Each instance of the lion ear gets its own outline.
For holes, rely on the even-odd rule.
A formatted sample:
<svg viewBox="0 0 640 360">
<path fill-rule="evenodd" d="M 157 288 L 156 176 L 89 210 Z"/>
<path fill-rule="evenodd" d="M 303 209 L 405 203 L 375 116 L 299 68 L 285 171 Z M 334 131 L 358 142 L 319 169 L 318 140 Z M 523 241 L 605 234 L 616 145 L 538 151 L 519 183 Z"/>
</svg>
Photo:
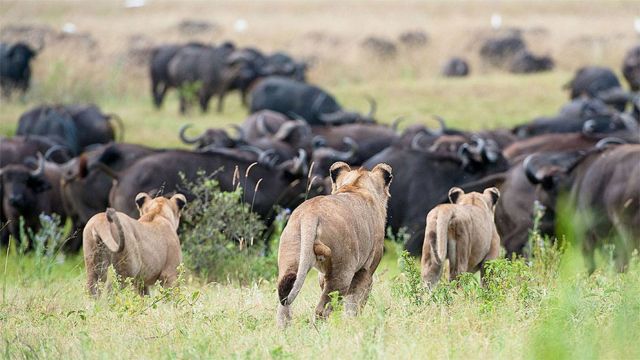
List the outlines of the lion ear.
<svg viewBox="0 0 640 360">
<path fill-rule="evenodd" d="M 338 176 L 344 171 L 350 171 L 351 169 L 349 165 L 343 162 L 336 162 L 331 166 L 330 171 L 330 176 L 332 183 L 333 186 L 335 186 Z"/>
<path fill-rule="evenodd" d="M 382 175 L 383 180 L 385 185 L 385 189 L 387 196 L 391 196 L 390 192 L 389 191 L 390 185 L 393 179 L 392 168 L 390 165 L 384 163 L 380 163 L 373 168 L 372 172 L 380 172 Z"/>
<path fill-rule="evenodd" d="M 489 195 L 491 199 L 492 205 L 496 205 L 497 202 L 500 196 L 500 191 L 495 187 L 490 187 L 492 188 L 485 189 L 483 193 L 483 194 L 488 195 Z"/>
<path fill-rule="evenodd" d="M 171 200 L 175 202 L 177 206 L 179 211 L 182 210 L 187 203 L 186 197 L 182 194 L 177 194 L 173 196 L 172 196 Z"/>
<path fill-rule="evenodd" d="M 448 196 L 451 203 L 455 204 L 459 197 L 464 194 L 464 192 L 461 188 L 455 187 L 454 187 L 449 190 Z"/>
<path fill-rule="evenodd" d="M 150 199 L 150 196 L 146 193 L 142 192 L 138 194 L 137 195 L 135 199 L 136 204 L 140 212 L 145 202 Z"/>
</svg>

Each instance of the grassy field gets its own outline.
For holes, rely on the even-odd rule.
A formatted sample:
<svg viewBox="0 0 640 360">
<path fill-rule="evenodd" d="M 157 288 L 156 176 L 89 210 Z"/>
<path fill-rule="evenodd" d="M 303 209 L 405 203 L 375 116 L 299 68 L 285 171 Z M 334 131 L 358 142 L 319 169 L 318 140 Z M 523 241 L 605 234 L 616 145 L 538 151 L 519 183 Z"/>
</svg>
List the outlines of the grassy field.
<svg viewBox="0 0 640 360">
<path fill-rule="evenodd" d="M 618 69 L 625 50 L 639 40 L 631 26 L 640 9 L 638 2 L 609 1 L 577 2 L 325 2 L 175 2 L 151 1 L 142 9 L 123 9 L 121 1 L 106 2 L 4 1 L 0 3 L 0 24 L 46 24 L 58 31 L 66 21 L 76 24 L 79 32 L 89 32 L 98 46 L 89 50 L 70 40 L 47 46 L 34 63 L 33 90 L 23 99 L 0 102 L 0 135 L 13 134 L 19 114 L 40 102 L 96 102 L 105 112 L 119 113 L 126 125 L 125 141 L 160 147 L 181 147 L 177 134 L 180 125 L 192 121 L 198 130 L 238 123 L 247 115 L 235 93 L 227 98 L 225 113 L 178 115 L 177 95 L 171 93 L 162 111 L 152 109 L 145 67 L 129 63 L 126 56 L 132 36 L 144 36 L 155 44 L 174 41 L 231 39 L 242 45 L 258 45 L 267 50 L 283 49 L 314 62 L 309 79 L 330 90 L 347 108 L 366 109 L 366 94 L 378 99 L 380 122 L 389 122 L 401 114 L 413 122 L 432 123 L 431 114 L 442 115 L 451 126 L 469 129 L 513 126 L 537 116 L 555 113 L 568 97 L 562 88 L 579 65 L 602 64 Z M 127 290 L 115 290 L 97 301 L 86 296 L 84 268 L 81 256 L 43 258 L 0 249 L 0 353 L 5 358 L 423 358 L 640 359 L 640 264 L 636 255 L 627 274 L 614 273 L 604 255 L 597 273 L 587 276 L 576 244 L 563 253 L 549 249 L 529 263 L 500 261 L 493 264 L 492 280 L 482 289 L 476 277 L 467 277 L 427 294 L 419 285 L 414 264 L 398 256 L 397 248 L 391 242 L 375 277 L 371 298 L 360 317 L 346 319 L 339 310 L 326 322 L 314 322 L 311 317 L 320 292 L 313 274 L 293 306 L 294 322 L 285 332 L 275 327 L 276 294 L 273 279 L 257 279 L 245 285 L 229 282 L 206 283 L 187 271 L 179 288 L 167 291 L 156 288 L 148 298 L 140 298 Z M 501 13 L 506 27 L 520 27 L 534 51 L 553 55 L 559 66 L 551 73 L 518 77 L 483 67 L 477 59 L 478 39 L 490 33 L 489 16 Z M 394 40 L 403 30 L 425 30 L 430 36 L 427 47 L 412 50 L 400 48 L 397 60 L 383 61 L 372 58 L 358 46 L 370 34 Z M 470 57 L 473 75 L 465 79 L 446 79 L 438 76 L 439 65 L 456 53 Z M 218 30 L 195 36 L 181 35 L 175 28 L 182 19 L 203 19 L 216 23 Z M 233 22 L 245 18 L 249 28 L 241 34 L 233 31 Z"/>
</svg>

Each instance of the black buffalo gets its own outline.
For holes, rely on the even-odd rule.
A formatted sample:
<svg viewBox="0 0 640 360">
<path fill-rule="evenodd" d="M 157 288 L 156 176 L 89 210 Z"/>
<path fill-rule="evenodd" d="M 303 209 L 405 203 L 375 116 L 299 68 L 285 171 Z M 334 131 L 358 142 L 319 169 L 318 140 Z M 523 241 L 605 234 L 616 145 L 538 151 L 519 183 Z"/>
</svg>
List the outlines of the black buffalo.
<svg viewBox="0 0 640 360">
<path fill-rule="evenodd" d="M 112 122 L 114 120 L 122 127 L 121 119 L 113 114 L 104 114 L 96 105 L 42 105 L 28 111 L 20 116 L 16 135 L 38 135 L 46 137 L 69 150 L 76 156 L 89 146 L 97 144 L 104 144 L 115 140 L 115 129 Z M 124 132 L 121 128 L 121 137 Z"/>
<path fill-rule="evenodd" d="M 36 51 L 23 42 L 12 44 L 0 43 L 0 87 L 4 96 L 9 97 L 14 89 L 19 91 L 26 92 L 30 86 L 31 72 L 31 61 L 37 55 Z"/>
<path fill-rule="evenodd" d="M 443 66 L 441 70 L 441 75 L 448 77 L 464 77 L 468 75 L 470 71 L 470 67 L 467 61 L 463 59 L 458 57 L 454 57 L 447 61 Z"/>
<path fill-rule="evenodd" d="M 60 173 L 58 165 L 51 163 L 46 164 L 43 155 L 39 154 L 37 168 L 33 169 L 24 164 L 10 164 L 0 169 L 0 193 L 2 197 L 2 222 L 8 222 L 9 233 L 16 239 L 23 241 L 29 241 L 21 237 L 20 223 L 23 222 L 27 237 L 29 237 L 29 232 L 36 233 L 40 227 L 40 214 L 59 214 L 63 224 L 66 217 L 60 194 Z M 2 244 L 7 245 L 7 232 L 2 233 Z"/>
<path fill-rule="evenodd" d="M 629 50 L 625 56 L 622 67 L 622 72 L 625 78 L 629 84 L 632 91 L 640 91 L 640 45 L 637 45 Z"/>
<path fill-rule="evenodd" d="M 458 154 L 438 154 L 412 150 L 393 146 L 366 161 L 363 167 L 370 168 L 379 163 L 386 163 L 392 166 L 394 170 L 394 180 L 390 188 L 391 196 L 388 206 L 388 225 L 396 233 L 403 228 L 407 231 L 409 238 L 405 243 L 405 248 L 413 255 L 421 254 L 424 235 L 425 221 L 427 213 L 444 198 L 451 187 L 482 178 L 493 173 L 505 171 L 508 167 L 507 162 L 497 150 L 477 145 L 463 146 Z"/>
<path fill-rule="evenodd" d="M 524 165 L 526 177 L 537 187 L 543 198 L 543 203 L 549 211 L 556 212 L 558 196 L 563 193 L 568 193 L 572 213 L 563 216 L 570 215 L 578 233 L 584 231 L 583 251 L 588 269 L 590 273 L 595 270 L 594 249 L 611 240 L 615 245 L 615 262 L 619 271 L 625 271 L 632 251 L 640 248 L 640 172 L 640 145 L 633 144 L 614 146 L 607 146 L 608 142 L 606 138 L 589 151 L 575 151 L 547 154 L 533 154 L 526 159 Z"/>
<path fill-rule="evenodd" d="M 371 107 L 369 113 L 365 115 L 355 112 L 344 110 L 339 104 L 334 97 L 319 87 L 283 77 L 273 76 L 265 79 L 258 83 L 251 92 L 251 99 L 250 112 L 254 113 L 263 110 L 270 110 L 278 112 L 290 117 L 300 117 L 304 119 L 311 125 L 334 125 L 361 122 L 374 123 L 375 102 L 371 99 Z"/>
<path fill-rule="evenodd" d="M 306 163 L 304 155 L 275 167 L 266 166 L 258 163 L 252 166 L 252 162 L 237 156 L 224 153 L 210 152 L 203 153 L 175 150 L 147 156 L 131 166 L 119 176 L 119 182 L 111 189 L 110 200 L 111 206 L 133 217 L 139 216 L 133 199 L 141 191 L 152 193 L 170 193 L 178 190 L 189 193 L 183 189 L 180 174 L 184 174 L 185 178 L 190 181 L 195 181 L 200 171 L 213 176 L 218 180 L 222 191 L 233 191 L 239 184 L 243 189 L 243 199 L 269 225 L 274 219 L 275 215 L 273 209 L 274 205 L 293 208 L 304 200 L 306 188 Z"/>
</svg>

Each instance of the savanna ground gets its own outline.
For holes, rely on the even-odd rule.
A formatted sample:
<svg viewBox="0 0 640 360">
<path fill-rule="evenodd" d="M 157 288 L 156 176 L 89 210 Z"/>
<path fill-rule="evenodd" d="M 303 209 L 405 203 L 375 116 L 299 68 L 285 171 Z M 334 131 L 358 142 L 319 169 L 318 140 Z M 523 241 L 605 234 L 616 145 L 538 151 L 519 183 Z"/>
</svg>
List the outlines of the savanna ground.
<svg viewBox="0 0 640 360">
<path fill-rule="evenodd" d="M 639 40 L 632 24 L 640 9 L 638 2 L 381 2 L 150 2 L 144 8 L 124 9 L 121 1 L 97 2 L 3 1 L 0 5 L 0 24 L 50 25 L 57 32 L 67 21 L 76 25 L 78 33 L 89 33 L 98 44 L 92 48 L 77 40 L 59 41 L 46 47 L 34 63 L 33 89 L 25 98 L 0 103 L 0 134 L 12 135 L 20 113 L 41 102 L 94 102 L 107 112 L 119 113 L 126 125 L 125 141 L 161 147 L 181 147 L 176 132 L 184 122 L 193 122 L 198 130 L 240 122 L 247 115 L 235 93 L 227 98 L 225 113 L 200 114 L 196 108 L 187 118 L 177 116 L 177 96 L 171 92 L 161 112 L 152 108 L 145 66 L 136 65 L 128 55 L 133 37 L 140 36 L 153 44 L 194 39 L 217 42 L 230 39 L 241 45 L 255 45 L 267 51 L 281 49 L 314 62 L 308 78 L 333 92 L 347 108 L 365 109 L 365 94 L 378 99 L 380 121 L 387 122 L 402 114 L 412 122 L 431 123 L 430 114 L 442 115 L 451 126 L 474 129 L 509 126 L 556 111 L 567 98 L 562 87 L 580 65 L 601 64 L 618 69 L 625 50 Z M 95 301 L 84 293 L 84 270 L 81 256 L 19 255 L 14 247 L 0 255 L 2 297 L 0 308 L 0 353 L 7 358 L 201 358 L 581 358 L 640 358 L 640 267 L 636 256 L 627 274 L 616 274 L 607 264 L 608 253 L 601 255 L 601 266 L 593 276 L 586 276 L 575 235 L 565 226 L 568 242 L 565 252 L 542 246 L 533 261 L 498 261 L 492 265 L 491 280 L 481 289 L 477 277 L 466 277 L 428 293 L 421 289 L 413 262 L 398 256 L 397 246 L 391 242 L 376 275 L 371 298 L 359 318 L 344 318 L 339 311 L 326 322 L 313 322 L 311 316 L 320 292 L 312 275 L 294 305 L 294 323 L 284 332 L 276 330 L 274 319 L 277 302 L 273 277 L 266 276 L 239 283 L 231 278 L 209 283 L 187 270 L 179 288 L 169 291 L 158 289 L 142 300 L 125 288 Z M 501 13 L 504 27 L 519 27 L 534 52 L 553 55 L 558 65 L 553 72 L 521 77 L 486 68 L 477 59 L 479 40 L 491 33 L 489 19 L 492 13 Z M 405 30 L 425 30 L 430 37 L 426 47 L 415 49 L 400 47 L 397 60 L 381 61 L 362 50 L 358 44 L 370 34 L 395 41 Z M 441 63 L 454 54 L 470 58 L 473 76 L 465 79 L 447 79 L 437 76 Z M 210 20 L 218 29 L 195 36 L 181 35 L 176 28 L 181 19 Z M 240 18 L 247 20 L 247 31 L 235 33 L 233 23 Z M 569 212 L 565 224 L 573 222 Z"/>
</svg>

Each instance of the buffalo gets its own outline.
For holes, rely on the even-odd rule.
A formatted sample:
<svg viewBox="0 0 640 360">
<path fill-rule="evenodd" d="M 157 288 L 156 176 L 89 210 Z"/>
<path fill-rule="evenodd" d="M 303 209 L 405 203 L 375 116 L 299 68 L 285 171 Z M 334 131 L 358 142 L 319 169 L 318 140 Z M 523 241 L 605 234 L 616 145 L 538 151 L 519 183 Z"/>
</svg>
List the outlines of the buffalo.
<svg viewBox="0 0 640 360">
<path fill-rule="evenodd" d="M 118 174 L 123 171 L 141 158 L 160 151 L 138 145 L 122 143 L 116 144 L 105 144 L 85 153 L 61 166 L 61 174 L 60 189 L 65 212 L 71 219 L 78 234 L 82 234 L 82 230 L 89 219 L 94 215 L 105 210 L 109 204 L 109 195 L 114 179 L 117 180 Z M 77 251 L 81 244 L 82 239 L 76 236 L 68 245 L 68 250 Z"/>
<path fill-rule="evenodd" d="M 470 67 L 467 61 L 458 57 L 454 57 L 449 60 L 443 65 L 441 70 L 441 74 L 446 77 L 464 77 L 468 75 L 470 71 Z"/>
<path fill-rule="evenodd" d="M 201 47 L 205 45 L 198 43 L 191 43 L 184 45 L 175 44 L 158 46 L 151 51 L 150 62 L 150 75 L 153 101 L 156 108 L 161 108 L 166 93 L 170 88 L 176 86 L 171 81 L 168 68 L 170 62 L 180 49 L 187 47 Z"/>
<path fill-rule="evenodd" d="M 480 56 L 482 60 L 491 65 L 496 67 L 500 67 L 509 64 L 515 56 L 518 53 L 526 49 L 526 45 L 520 34 L 511 34 L 508 35 L 487 39 L 482 45 L 480 49 Z"/>
<path fill-rule="evenodd" d="M 14 44 L 0 43 L 0 86 L 3 96 L 10 97 L 13 90 L 18 90 L 24 93 L 29 89 L 31 77 L 31 60 L 36 57 L 37 51 L 25 43 L 19 42 Z"/>
<path fill-rule="evenodd" d="M 373 116 L 376 108 L 375 101 L 370 100 L 370 112 L 365 115 L 355 112 L 344 110 L 332 95 L 318 87 L 288 78 L 277 76 L 273 76 L 260 81 L 251 92 L 250 112 L 254 113 L 263 110 L 270 110 L 279 112 L 287 116 L 304 118 L 310 125 L 335 125 L 360 122 L 369 123 L 375 123 Z"/>
<path fill-rule="evenodd" d="M 554 65 L 554 61 L 548 56 L 538 56 L 525 49 L 519 52 L 514 56 L 509 65 L 509 71 L 513 73 L 523 74 L 549 71 L 553 69 Z"/>
<path fill-rule="evenodd" d="M 56 163 L 64 163 L 72 158 L 72 154 L 67 148 L 60 145 L 46 137 L 33 135 L 27 136 L 17 136 L 10 138 L 0 138 L 0 168 L 10 164 L 19 164 L 29 157 L 34 157 L 39 153 L 45 154 L 45 158 Z"/>
<path fill-rule="evenodd" d="M 608 104 L 614 107 L 619 111 L 624 111 L 628 99 L 624 97 L 619 79 L 611 69 L 605 67 L 595 66 L 588 66 L 578 69 L 571 81 L 564 86 L 570 91 L 570 98 L 575 99 L 582 96 L 586 96 L 592 98 L 598 98 L 604 101 Z"/>
<path fill-rule="evenodd" d="M 625 78 L 629 84 L 632 91 L 640 91 L 640 45 L 637 45 L 629 50 L 626 54 L 623 63 L 622 68 L 622 72 Z"/>
<path fill-rule="evenodd" d="M 594 250 L 611 239 L 615 245 L 615 260 L 617 269 L 623 272 L 626 268 L 633 249 L 640 249 L 640 181 L 640 145 L 630 144 L 615 146 L 609 146 L 606 138 L 589 151 L 575 151 L 547 154 L 531 154 L 525 161 L 524 165 L 526 177 L 535 185 L 544 198 L 543 203 L 549 211 L 557 211 L 557 200 L 560 193 L 569 193 L 569 206 L 576 210 L 571 215 L 575 222 L 581 222 L 586 236 L 583 242 L 583 251 L 588 270 L 591 274 L 595 269 Z"/>
<path fill-rule="evenodd" d="M 58 144 L 70 150 L 73 155 L 77 155 L 91 145 L 108 143 L 115 140 L 115 130 L 111 121 L 115 121 L 121 128 L 120 137 L 123 136 L 123 125 L 121 119 L 115 114 L 103 114 L 96 105 L 43 105 L 32 109 L 21 115 L 18 124 L 16 135 L 39 135 L 44 136 L 54 141 Z"/>
<path fill-rule="evenodd" d="M 405 247 L 412 255 L 419 255 L 422 250 L 426 214 L 446 196 L 448 191 L 451 187 L 482 178 L 490 174 L 505 171 L 508 167 L 507 162 L 496 149 L 489 148 L 486 142 L 478 141 L 478 143 L 461 147 L 457 154 L 437 154 L 392 146 L 365 162 L 363 166 L 369 169 L 379 163 L 386 163 L 394 167 L 394 178 L 390 191 L 393 196 L 389 199 L 388 210 L 388 225 L 395 233 L 404 228 L 410 237 L 405 243 Z"/>
<path fill-rule="evenodd" d="M 138 217 L 138 212 L 133 200 L 139 192 L 157 193 L 161 192 L 170 193 L 177 190 L 186 191 L 182 187 L 181 176 L 190 181 L 195 181 L 202 172 L 214 177 L 219 183 L 221 191 L 234 191 L 239 184 L 243 189 L 243 199 L 269 225 L 274 219 L 274 205 L 293 208 L 304 200 L 307 189 L 305 178 L 307 169 L 304 151 L 296 158 L 274 167 L 257 163 L 253 166 L 252 162 L 235 155 L 215 152 L 207 152 L 203 153 L 175 150 L 147 156 L 135 163 L 119 175 L 119 181 L 112 189 L 110 195 L 110 203 L 112 207 L 133 217 Z"/>
<path fill-rule="evenodd" d="M 60 173 L 59 168 L 56 164 L 46 163 L 42 154 L 38 154 L 37 169 L 32 169 L 24 164 L 10 164 L 0 169 L 0 193 L 2 197 L 2 210 L 3 222 L 7 221 L 9 233 L 16 239 L 27 241 L 21 237 L 21 230 L 20 225 L 22 220 L 28 237 L 29 232 L 36 233 L 40 227 L 40 214 L 59 214 L 63 224 L 66 217 L 62 204 L 59 185 L 60 181 Z M 6 231 L 2 236 L 2 244 L 7 244 Z"/>
</svg>

